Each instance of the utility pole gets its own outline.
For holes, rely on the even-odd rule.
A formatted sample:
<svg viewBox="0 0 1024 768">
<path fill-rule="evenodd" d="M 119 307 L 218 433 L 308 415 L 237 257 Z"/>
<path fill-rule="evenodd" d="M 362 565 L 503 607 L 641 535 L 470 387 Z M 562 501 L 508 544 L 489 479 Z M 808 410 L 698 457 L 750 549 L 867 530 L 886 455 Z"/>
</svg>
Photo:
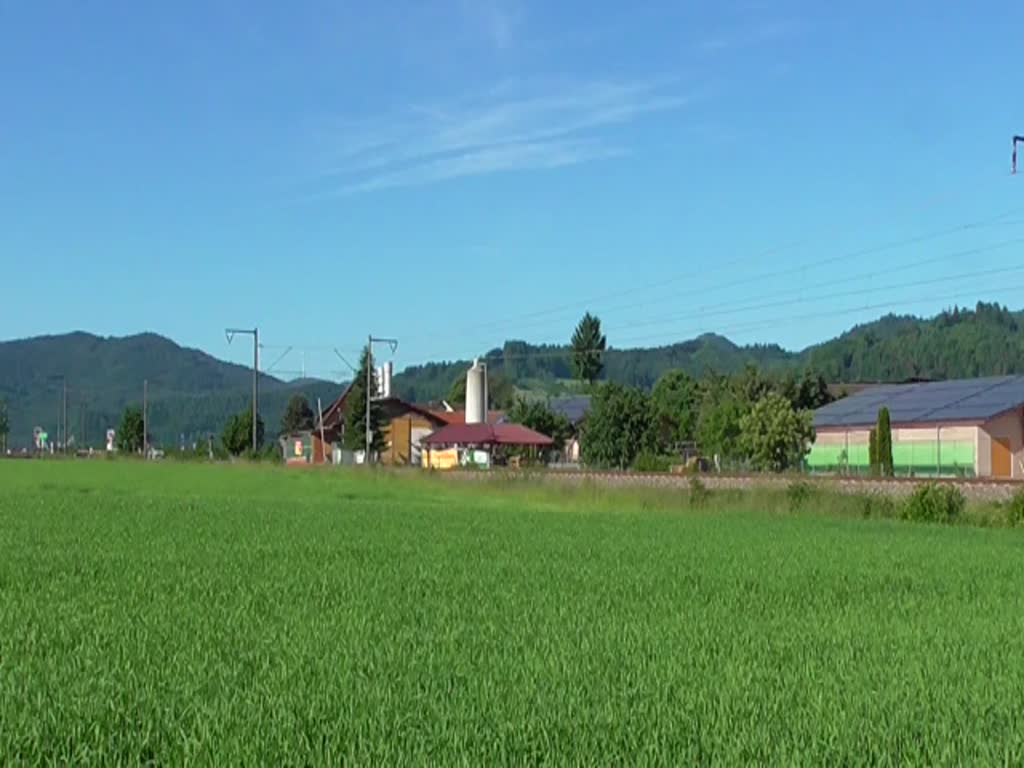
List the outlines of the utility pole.
<svg viewBox="0 0 1024 768">
<path fill-rule="evenodd" d="M 258 433 L 257 429 L 258 417 L 258 404 L 259 392 L 258 387 L 259 351 L 259 335 L 258 328 L 248 329 L 229 329 L 225 331 L 229 345 L 237 334 L 253 335 L 253 386 L 252 409 L 252 448 L 254 455 L 258 447 Z"/>
<path fill-rule="evenodd" d="M 55 380 L 60 379 L 62 383 L 62 397 L 61 406 L 58 415 L 57 441 L 64 446 L 64 450 L 66 454 L 67 430 L 67 391 L 66 376 L 63 372 L 59 374 L 54 374 L 48 377 L 49 380 Z"/>
<path fill-rule="evenodd" d="M 143 441 L 142 445 L 143 459 L 148 460 L 147 442 L 148 426 L 148 379 L 144 379 L 143 408 Z"/>
<path fill-rule="evenodd" d="M 371 460 L 370 458 L 371 448 L 371 409 L 372 387 L 373 355 L 372 347 L 373 341 L 372 333 L 368 338 L 367 353 L 367 362 L 366 371 L 367 375 L 366 384 L 365 425 L 365 441 L 364 464 L 369 465 Z"/>
<path fill-rule="evenodd" d="M 62 402 L 63 424 L 63 453 L 67 456 L 68 440 L 68 429 L 67 406 L 67 390 L 66 377 L 63 377 L 63 395 Z"/>
<path fill-rule="evenodd" d="M 385 343 L 389 345 L 392 355 L 397 349 L 399 340 L 388 338 L 375 338 L 371 333 L 368 337 L 367 354 L 367 369 L 365 415 L 365 450 L 364 463 L 369 465 L 371 452 L 371 403 L 373 387 L 372 383 L 373 369 L 373 357 L 372 348 L 374 343 Z"/>
</svg>

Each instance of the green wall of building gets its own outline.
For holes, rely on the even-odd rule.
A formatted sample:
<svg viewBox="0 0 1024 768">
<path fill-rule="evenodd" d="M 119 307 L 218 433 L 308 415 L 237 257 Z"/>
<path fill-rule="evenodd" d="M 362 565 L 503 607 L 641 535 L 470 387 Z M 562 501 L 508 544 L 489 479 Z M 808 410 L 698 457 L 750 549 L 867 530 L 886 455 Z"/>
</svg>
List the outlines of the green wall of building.
<svg viewBox="0 0 1024 768">
<path fill-rule="evenodd" d="M 916 441 L 904 443 L 893 443 L 894 472 L 902 476 L 974 476 L 975 448 L 973 441 L 941 441 L 941 447 L 939 441 Z M 869 454 L 867 445 L 851 445 L 846 449 L 840 445 L 819 445 L 815 444 L 807 458 L 808 467 L 813 472 L 833 472 L 848 471 L 853 474 L 869 474 Z"/>
</svg>

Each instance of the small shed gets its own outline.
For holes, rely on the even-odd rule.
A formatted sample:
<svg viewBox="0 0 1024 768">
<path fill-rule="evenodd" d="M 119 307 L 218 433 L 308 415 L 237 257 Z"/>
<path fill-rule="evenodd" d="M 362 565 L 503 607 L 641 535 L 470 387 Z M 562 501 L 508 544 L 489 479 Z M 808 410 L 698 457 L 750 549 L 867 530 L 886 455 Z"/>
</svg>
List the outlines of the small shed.
<svg viewBox="0 0 1024 768">
<path fill-rule="evenodd" d="M 467 456 L 476 464 L 483 463 L 477 458 L 480 451 L 486 454 L 488 464 L 502 462 L 510 452 L 523 449 L 535 451 L 550 448 L 554 442 L 552 438 L 518 424 L 499 423 L 495 424 L 454 424 L 443 427 L 422 439 L 423 467 L 450 468 L 454 465 L 467 463 Z"/>
<path fill-rule="evenodd" d="M 331 450 L 331 445 L 322 441 L 319 433 L 309 430 L 303 430 L 283 435 L 279 438 L 279 442 L 285 463 L 290 466 L 299 466 L 329 463 Z"/>
</svg>

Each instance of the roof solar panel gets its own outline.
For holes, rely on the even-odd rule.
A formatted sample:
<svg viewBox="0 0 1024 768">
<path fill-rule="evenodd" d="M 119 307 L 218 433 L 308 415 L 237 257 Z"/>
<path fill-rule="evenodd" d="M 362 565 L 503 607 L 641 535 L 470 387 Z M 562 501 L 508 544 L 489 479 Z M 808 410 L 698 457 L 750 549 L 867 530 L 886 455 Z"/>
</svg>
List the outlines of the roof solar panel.
<svg viewBox="0 0 1024 768">
<path fill-rule="evenodd" d="M 1024 376 L 1003 376 L 978 379 L 955 380 L 901 385 L 882 385 L 870 388 L 819 409 L 815 414 L 815 427 L 866 426 L 875 423 L 880 408 L 888 407 L 893 424 L 953 421 L 983 421 L 1024 405 Z"/>
</svg>

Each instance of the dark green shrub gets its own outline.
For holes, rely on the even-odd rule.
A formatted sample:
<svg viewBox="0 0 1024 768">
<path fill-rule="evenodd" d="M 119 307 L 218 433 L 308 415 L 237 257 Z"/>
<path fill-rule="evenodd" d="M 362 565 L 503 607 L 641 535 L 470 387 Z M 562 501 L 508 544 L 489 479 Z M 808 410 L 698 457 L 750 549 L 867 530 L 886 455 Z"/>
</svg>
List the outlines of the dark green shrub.
<svg viewBox="0 0 1024 768">
<path fill-rule="evenodd" d="M 673 460 L 672 458 L 649 452 L 643 452 L 637 456 L 632 465 L 632 469 L 639 472 L 657 472 L 662 473 L 670 471 Z"/>
<path fill-rule="evenodd" d="M 896 506 L 892 499 L 888 496 L 880 494 L 867 494 L 859 497 L 859 502 L 862 516 L 866 518 L 891 518 L 896 516 Z"/>
<path fill-rule="evenodd" d="M 815 489 L 811 484 L 805 481 L 796 481 L 789 484 L 786 490 L 786 494 L 790 511 L 795 512 L 800 510 L 807 506 L 815 494 Z"/>
<path fill-rule="evenodd" d="M 902 510 L 902 518 L 909 520 L 923 522 L 950 523 L 961 517 L 966 507 L 966 500 L 960 490 L 953 486 L 935 483 L 927 483 L 918 487 L 904 503 Z"/>
<path fill-rule="evenodd" d="M 1017 492 L 1009 502 L 1004 506 L 1005 516 L 1005 520 L 1008 525 L 1015 527 L 1024 524 L 1024 490 Z"/>
<path fill-rule="evenodd" d="M 703 508 L 707 506 L 711 496 L 711 492 L 701 480 L 698 476 L 691 476 L 689 479 L 689 500 L 692 507 L 697 508 Z"/>
</svg>

